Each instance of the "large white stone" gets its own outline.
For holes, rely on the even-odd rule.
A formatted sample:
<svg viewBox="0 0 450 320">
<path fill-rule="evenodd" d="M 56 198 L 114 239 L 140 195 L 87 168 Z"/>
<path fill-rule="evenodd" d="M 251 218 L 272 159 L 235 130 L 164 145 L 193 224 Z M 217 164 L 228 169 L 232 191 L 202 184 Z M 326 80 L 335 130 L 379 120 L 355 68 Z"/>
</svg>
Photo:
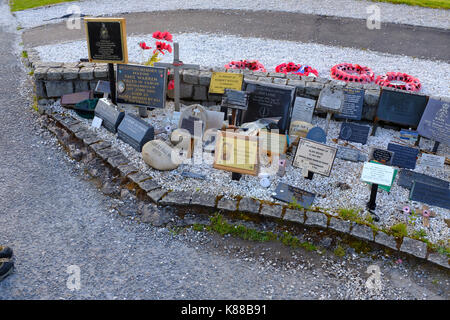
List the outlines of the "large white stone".
<svg viewBox="0 0 450 320">
<path fill-rule="evenodd" d="M 142 155 L 144 162 L 153 168 L 159 170 L 163 171 L 172 170 L 176 169 L 179 165 L 179 163 L 175 163 L 172 159 L 173 148 L 171 147 L 165 142 L 161 140 L 152 140 L 145 144 L 142 150 Z"/>
</svg>

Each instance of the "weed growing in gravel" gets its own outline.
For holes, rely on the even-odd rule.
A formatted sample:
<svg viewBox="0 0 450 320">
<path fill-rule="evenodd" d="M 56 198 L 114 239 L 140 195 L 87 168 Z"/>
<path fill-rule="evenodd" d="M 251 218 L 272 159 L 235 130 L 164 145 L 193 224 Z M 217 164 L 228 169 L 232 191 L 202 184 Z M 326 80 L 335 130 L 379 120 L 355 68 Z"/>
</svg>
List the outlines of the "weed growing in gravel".
<svg viewBox="0 0 450 320">
<path fill-rule="evenodd" d="M 21 55 L 23 59 L 24 58 L 28 58 L 28 52 L 24 50 L 23 50 Z"/>
<path fill-rule="evenodd" d="M 356 209 L 347 209 L 341 208 L 343 209 L 339 209 L 338 213 L 341 218 L 345 220 L 356 221 L 357 221 L 360 219 L 358 213 Z"/>
<path fill-rule="evenodd" d="M 399 223 L 392 226 L 391 226 L 390 230 L 394 236 L 399 237 L 405 237 L 409 234 L 407 232 L 407 228 L 406 224 L 402 223 Z"/>
<path fill-rule="evenodd" d="M 343 257 L 345 256 L 345 252 L 344 248 L 342 248 L 339 244 L 335 250 L 334 249 L 334 254 L 339 257 Z"/>
</svg>

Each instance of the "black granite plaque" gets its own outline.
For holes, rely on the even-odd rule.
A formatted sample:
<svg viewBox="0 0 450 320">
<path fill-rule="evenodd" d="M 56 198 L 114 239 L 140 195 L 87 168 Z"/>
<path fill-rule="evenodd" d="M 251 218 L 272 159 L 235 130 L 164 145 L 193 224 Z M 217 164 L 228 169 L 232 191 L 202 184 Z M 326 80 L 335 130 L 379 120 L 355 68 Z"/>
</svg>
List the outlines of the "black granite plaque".
<svg viewBox="0 0 450 320">
<path fill-rule="evenodd" d="M 369 160 L 375 160 L 385 165 L 391 165 L 393 160 L 394 154 L 395 153 L 387 150 L 376 148 L 372 148 L 370 153 Z"/>
<path fill-rule="evenodd" d="M 397 167 L 411 169 L 415 169 L 417 159 L 419 151 L 418 149 L 399 145 L 390 143 L 388 146 L 387 150 L 395 153 L 393 158 L 392 165 Z"/>
<path fill-rule="evenodd" d="M 197 122 L 201 122 L 202 127 L 202 131 L 203 133 L 204 124 L 202 120 L 191 116 L 187 117 L 189 118 L 183 118 L 181 123 L 181 127 L 179 128 L 189 131 L 189 133 L 193 136 L 194 136 L 195 128 L 195 123 Z"/>
<path fill-rule="evenodd" d="M 339 146 L 337 152 L 336 157 L 343 160 L 357 162 L 363 162 L 367 161 L 367 155 L 362 154 L 359 150 L 352 149 Z"/>
<path fill-rule="evenodd" d="M 306 191 L 292 186 L 284 183 L 279 183 L 272 198 L 281 201 L 288 203 L 293 203 L 294 201 L 298 204 L 305 208 L 310 208 L 313 203 L 315 198 L 315 194 Z"/>
<path fill-rule="evenodd" d="M 102 119 L 102 125 L 109 131 L 113 133 L 117 133 L 117 129 L 123 119 L 125 115 L 125 112 L 119 111 L 115 105 L 105 99 L 100 99 L 95 109 L 95 116 Z"/>
<path fill-rule="evenodd" d="M 410 200 L 425 203 L 432 206 L 435 206 L 447 209 L 450 209 L 450 189 L 438 187 L 433 185 L 426 184 L 416 181 L 414 181 L 410 194 Z"/>
<path fill-rule="evenodd" d="M 448 189 L 450 186 L 450 182 L 443 180 L 424 174 L 419 173 L 409 170 L 405 169 L 401 169 L 399 175 L 398 185 L 407 189 L 411 190 L 411 189 L 415 180 L 416 181 L 426 184 Z"/>
<path fill-rule="evenodd" d="M 225 93 L 222 100 L 222 107 L 237 109 L 242 110 L 247 110 L 248 106 L 249 98 L 249 94 L 247 93 L 248 92 L 229 89 L 225 89 Z"/>
<path fill-rule="evenodd" d="M 345 140 L 357 143 L 366 144 L 368 139 L 370 128 L 369 126 L 359 125 L 352 123 L 342 123 L 340 132 L 339 137 L 339 139 Z"/>
<path fill-rule="evenodd" d="M 446 102 L 440 101 L 430 98 L 429 102 L 421 119 L 419 124 L 418 131 L 420 135 L 430 139 L 450 146 L 450 103 Z"/>
<path fill-rule="evenodd" d="M 118 128 L 118 137 L 122 140 L 130 145 L 135 149 L 141 153 L 143 145 L 149 141 L 154 139 L 154 128 L 149 124 L 143 120 L 134 115 L 130 114 L 126 114 Z"/>
<path fill-rule="evenodd" d="M 427 101 L 427 97 L 425 96 L 399 92 L 383 89 L 381 94 L 376 117 L 380 120 L 412 127 L 417 127 L 426 107 Z"/>
<path fill-rule="evenodd" d="M 164 108 L 165 106 L 167 74 L 166 68 L 142 66 L 138 65 L 117 65 L 117 87 L 118 93 L 117 98 L 117 102 L 120 103 L 145 106 L 152 108 Z"/>
<path fill-rule="evenodd" d="M 104 19 L 86 18 L 85 20 L 88 39 L 88 49 L 90 62 L 112 62 L 110 63 L 119 62 L 126 63 L 128 59 L 126 49 L 126 41 L 124 19 Z"/>
<path fill-rule="evenodd" d="M 271 118 L 282 117 L 278 124 L 281 134 L 285 134 L 290 126 L 292 107 L 295 99 L 296 91 L 295 87 L 284 86 L 272 84 L 262 84 L 248 81 L 246 84 L 246 91 L 250 93 L 249 104 L 247 111 L 244 113 L 243 122 L 251 122 L 263 118 Z"/>
<path fill-rule="evenodd" d="M 342 108 L 340 113 L 335 114 L 335 118 L 338 118 L 354 120 L 361 120 L 364 100 L 365 91 L 364 89 L 348 88 L 344 88 L 344 104 Z"/>
</svg>

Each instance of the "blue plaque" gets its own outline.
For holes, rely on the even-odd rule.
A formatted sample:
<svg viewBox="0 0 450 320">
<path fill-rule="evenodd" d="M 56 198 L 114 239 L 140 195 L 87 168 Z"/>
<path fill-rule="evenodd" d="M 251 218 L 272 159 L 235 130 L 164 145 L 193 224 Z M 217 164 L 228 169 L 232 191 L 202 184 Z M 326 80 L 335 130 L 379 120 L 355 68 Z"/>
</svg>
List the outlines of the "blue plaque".
<svg viewBox="0 0 450 320">
<path fill-rule="evenodd" d="M 376 117 L 380 120 L 411 127 L 417 127 L 426 107 L 427 101 L 427 97 L 425 96 L 408 93 L 399 92 L 386 89 L 383 89 L 381 94 Z"/>
<path fill-rule="evenodd" d="M 320 143 L 326 144 L 326 137 L 327 137 L 325 132 L 322 128 L 318 127 L 315 127 L 308 131 L 306 138 Z"/>
<path fill-rule="evenodd" d="M 134 115 L 130 114 L 126 114 L 120 124 L 118 128 L 118 137 L 138 151 L 142 153 L 142 146 L 149 141 L 154 139 L 154 129 L 151 125 L 139 118 Z"/>
<path fill-rule="evenodd" d="M 335 114 L 335 118 L 338 118 L 354 120 L 361 120 L 364 100 L 365 91 L 364 89 L 348 88 L 344 88 L 344 104 L 342 108 L 340 113 Z"/>
<path fill-rule="evenodd" d="M 448 181 L 442 180 L 434 177 L 419 173 L 405 169 L 401 169 L 399 176 L 398 185 L 407 189 L 411 190 L 411 189 L 415 180 L 416 181 L 429 185 L 432 185 L 443 188 L 449 188 L 450 184 Z"/>
<path fill-rule="evenodd" d="M 442 188 L 434 185 L 425 184 L 417 181 L 414 181 L 410 194 L 410 200 L 425 203 L 430 205 L 439 207 L 447 209 L 450 209 L 450 189 L 446 188 Z"/>
<path fill-rule="evenodd" d="M 358 143 L 365 144 L 367 143 L 370 127 L 368 126 L 360 125 L 352 123 L 342 123 L 340 132 L 339 137 L 340 139 L 345 140 L 352 142 Z"/>
<path fill-rule="evenodd" d="M 412 148 L 399 145 L 390 143 L 387 149 L 389 151 L 394 152 L 393 160 L 392 161 L 392 165 L 397 167 L 411 169 L 415 169 L 417 159 L 419 152 L 419 150 L 415 148 Z"/>
<path fill-rule="evenodd" d="M 446 102 L 440 101 L 430 98 L 429 102 L 422 117 L 419 124 L 418 131 L 420 135 L 430 139 L 450 146 L 450 103 Z"/>
</svg>

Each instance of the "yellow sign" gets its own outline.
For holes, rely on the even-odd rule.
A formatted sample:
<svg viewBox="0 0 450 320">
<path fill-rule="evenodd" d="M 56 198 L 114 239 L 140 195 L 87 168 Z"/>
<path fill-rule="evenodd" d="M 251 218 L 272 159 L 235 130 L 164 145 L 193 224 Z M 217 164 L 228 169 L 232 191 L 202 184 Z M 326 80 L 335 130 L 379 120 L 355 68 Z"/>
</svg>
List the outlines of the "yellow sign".
<svg viewBox="0 0 450 320">
<path fill-rule="evenodd" d="M 84 18 L 88 50 L 89 62 L 126 64 L 128 61 L 127 42 L 126 31 L 126 20 L 123 18 Z"/>
<path fill-rule="evenodd" d="M 230 132 L 219 131 L 216 139 L 215 160 L 213 166 L 214 168 L 227 171 L 257 176 L 258 172 L 257 160 L 258 158 L 258 139 L 254 136 L 247 136 Z"/>
<path fill-rule="evenodd" d="M 242 90 L 243 74 L 232 73 L 218 72 L 213 72 L 211 82 L 210 81 L 209 93 L 216 94 L 224 94 L 225 89 Z"/>
</svg>

